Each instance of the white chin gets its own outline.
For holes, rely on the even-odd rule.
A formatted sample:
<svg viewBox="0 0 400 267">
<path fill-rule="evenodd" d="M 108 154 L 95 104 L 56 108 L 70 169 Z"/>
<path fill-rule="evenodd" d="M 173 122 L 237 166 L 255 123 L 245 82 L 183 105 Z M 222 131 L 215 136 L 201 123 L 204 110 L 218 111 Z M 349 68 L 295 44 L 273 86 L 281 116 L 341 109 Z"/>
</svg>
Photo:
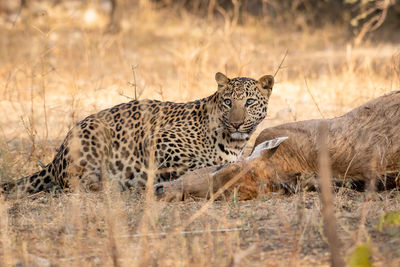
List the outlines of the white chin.
<svg viewBox="0 0 400 267">
<path fill-rule="evenodd" d="M 239 140 L 245 140 L 247 139 L 249 135 L 247 133 L 233 132 L 235 133 L 231 133 L 230 135 L 232 139 Z"/>
</svg>

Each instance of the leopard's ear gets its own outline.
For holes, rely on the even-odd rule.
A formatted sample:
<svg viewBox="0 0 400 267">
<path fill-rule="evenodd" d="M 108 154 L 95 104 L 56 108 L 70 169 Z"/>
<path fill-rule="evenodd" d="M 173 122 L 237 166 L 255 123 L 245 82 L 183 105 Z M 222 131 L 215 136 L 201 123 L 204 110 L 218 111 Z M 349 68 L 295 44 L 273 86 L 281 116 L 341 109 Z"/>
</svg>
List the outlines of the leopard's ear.
<svg viewBox="0 0 400 267">
<path fill-rule="evenodd" d="M 261 92 L 268 97 L 269 97 L 272 91 L 272 90 L 274 83 L 274 77 L 271 75 L 263 75 L 258 81 L 259 84 L 261 88 Z"/>
<path fill-rule="evenodd" d="M 229 78 L 222 73 L 221 72 L 217 72 L 215 75 L 215 79 L 219 87 L 220 86 L 224 86 L 229 82 Z"/>
</svg>

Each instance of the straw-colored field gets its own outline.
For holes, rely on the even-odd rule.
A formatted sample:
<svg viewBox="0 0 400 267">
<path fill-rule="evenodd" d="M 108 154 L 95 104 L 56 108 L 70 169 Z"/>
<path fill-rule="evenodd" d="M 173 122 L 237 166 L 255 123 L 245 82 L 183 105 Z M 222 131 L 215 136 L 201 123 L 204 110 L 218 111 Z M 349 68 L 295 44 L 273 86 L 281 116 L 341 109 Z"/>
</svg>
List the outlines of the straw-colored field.
<svg viewBox="0 0 400 267">
<path fill-rule="evenodd" d="M 18 18 L 13 14 L 0 13 L 0 176 L 0 182 L 19 178 L 41 168 L 37 161 L 48 163 L 55 154 L 55 150 L 75 122 L 93 113 L 135 97 L 135 87 L 137 97 L 182 102 L 208 96 L 216 90 L 215 73 L 221 71 L 230 77 L 245 76 L 256 78 L 276 72 L 287 49 L 288 54 L 277 74 L 267 118 L 258 129 L 291 121 L 340 115 L 354 107 L 389 91 L 400 89 L 400 44 L 396 40 L 399 30 L 382 34 L 394 38 L 369 41 L 370 35 L 355 44 L 355 38 L 342 25 L 328 24 L 321 28 L 308 27 L 305 21 L 299 31 L 283 24 L 278 27 L 266 18 L 247 15 L 237 21 L 234 12 L 219 9 L 215 16 L 199 16 L 171 4 L 161 8 L 143 0 L 130 6 L 127 1 L 119 1 L 127 8 L 118 11 L 122 17 L 120 32 L 105 33 L 108 18 L 106 1 L 62 1 L 57 6 L 44 1 L 22 10 Z M 58 196 L 42 195 L 17 201 L 0 201 L 0 266 L 39 266 L 133 266 L 137 265 L 186 266 L 304 266 L 329 264 L 329 254 L 320 211 L 318 192 L 299 192 L 293 195 L 271 194 L 262 199 L 239 203 L 233 199 L 218 201 L 192 222 L 190 218 L 206 202 L 196 201 L 166 204 L 129 192 L 119 193 L 109 189 L 99 193 L 81 193 Z M 400 199 L 396 190 L 376 193 L 366 202 L 365 193 L 339 187 L 336 193 L 336 215 L 343 259 L 350 259 L 355 248 L 363 244 L 369 248 L 363 251 L 371 254 L 371 260 L 378 266 L 400 265 L 400 230 L 399 226 L 385 226 L 381 232 L 376 225 L 385 212 L 400 210 Z"/>
</svg>

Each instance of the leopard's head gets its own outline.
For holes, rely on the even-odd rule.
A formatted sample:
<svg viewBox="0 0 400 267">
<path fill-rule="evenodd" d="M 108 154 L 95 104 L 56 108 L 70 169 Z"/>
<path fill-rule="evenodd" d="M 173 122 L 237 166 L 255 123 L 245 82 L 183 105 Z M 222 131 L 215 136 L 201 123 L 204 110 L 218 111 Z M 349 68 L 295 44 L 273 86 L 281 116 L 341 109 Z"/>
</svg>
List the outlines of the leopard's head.
<svg viewBox="0 0 400 267">
<path fill-rule="evenodd" d="M 250 134 L 254 131 L 257 125 L 264 119 L 267 114 L 268 101 L 271 94 L 274 81 L 274 77 L 270 75 L 264 75 L 258 80 L 253 79 L 251 78 L 241 77 L 230 79 L 223 74 L 219 72 L 214 76 L 218 85 L 218 92 L 217 105 L 220 115 L 220 120 L 231 138 L 235 140 L 244 140 L 248 139 Z"/>
</svg>

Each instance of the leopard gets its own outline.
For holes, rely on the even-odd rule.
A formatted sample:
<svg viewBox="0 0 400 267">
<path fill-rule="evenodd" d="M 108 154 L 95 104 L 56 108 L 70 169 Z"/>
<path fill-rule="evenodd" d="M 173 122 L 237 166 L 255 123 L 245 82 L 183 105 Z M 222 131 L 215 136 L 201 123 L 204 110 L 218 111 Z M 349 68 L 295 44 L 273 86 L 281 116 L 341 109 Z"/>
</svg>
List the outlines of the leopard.
<svg viewBox="0 0 400 267">
<path fill-rule="evenodd" d="M 1 191 L 6 194 L 18 192 L 19 196 L 30 195 L 45 191 L 73 189 L 77 184 L 86 191 L 98 191 L 103 189 L 105 181 L 115 183 L 120 190 L 146 188 L 150 176 L 155 184 L 176 179 L 188 171 L 204 167 L 236 162 L 251 135 L 267 114 L 268 105 L 274 82 L 273 75 L 265 75 L 258 79 L 243 77 L 229 78 L 219 71 L 215 76 L 217 90 L 210 96 L 197 100 L 184 103 L 166 102 L 155 100 L 134 100 L 114 106 L 91 115 L 76 123 L 71 129 L 58 149 L 52 161 L 33 174 L 1 185 Z"/>
</svg>

